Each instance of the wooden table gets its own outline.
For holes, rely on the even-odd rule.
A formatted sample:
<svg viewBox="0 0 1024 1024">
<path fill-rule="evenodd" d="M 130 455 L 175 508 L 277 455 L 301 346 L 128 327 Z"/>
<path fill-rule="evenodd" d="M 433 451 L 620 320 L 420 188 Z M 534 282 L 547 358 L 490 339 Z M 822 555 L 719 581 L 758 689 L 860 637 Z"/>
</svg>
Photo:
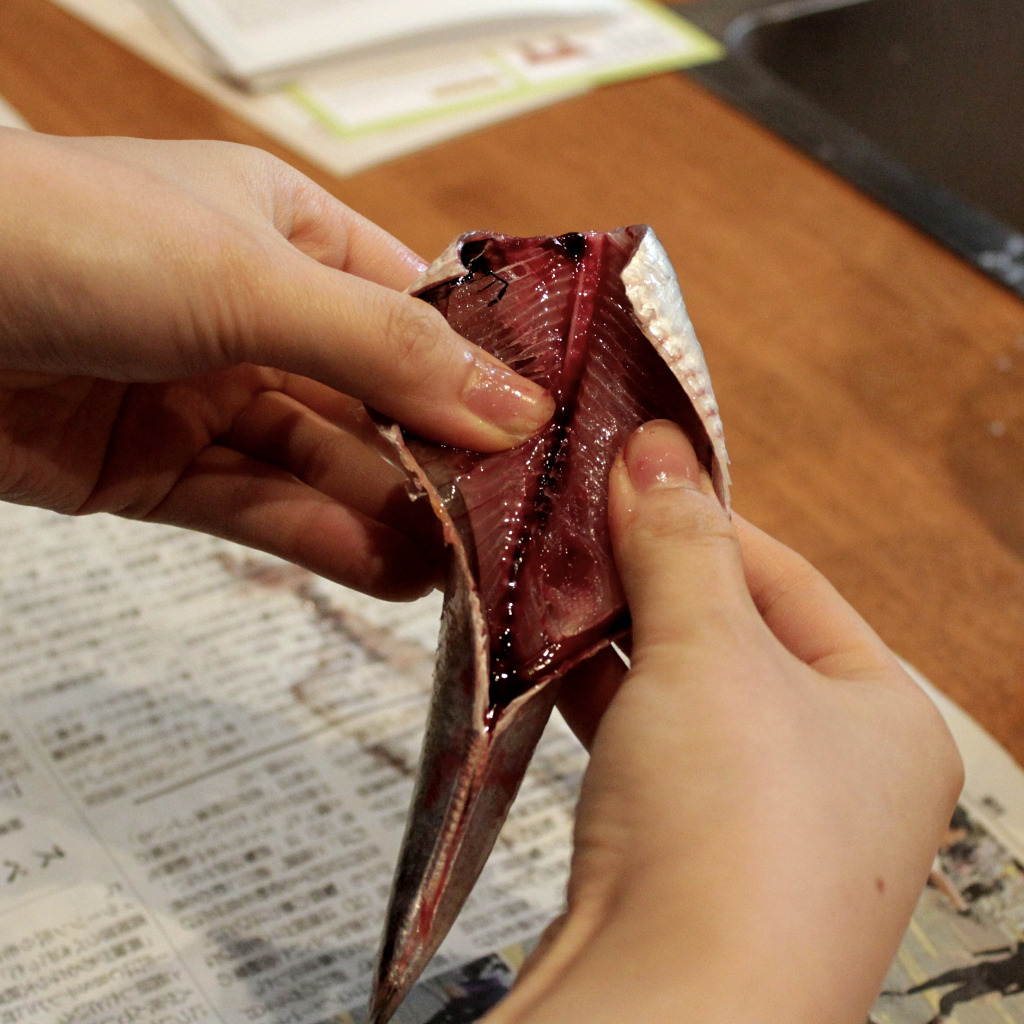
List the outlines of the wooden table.
<svg viewBox="0 0 1024 1024">
<path fill-rule="evenodd" d="M 0 6 L 0 91 L 43 132 L 220 138 L 260 145 L 281 155 L 430 258 L 457 233 L 473 227 L 528 235 L 647 222 L 654 226 L 673 259 L 716 383 L 733 463 L 736 509 L 811 558 L 893 646 L 978 719 L 1024 763 L 1024 304 L 886 211 L 685 79 L 674 73 L 610 87 L 345 179 L 336 179 L 296 159 L 269 140 L 42 0 L 5 0 Z"/>
</svg>

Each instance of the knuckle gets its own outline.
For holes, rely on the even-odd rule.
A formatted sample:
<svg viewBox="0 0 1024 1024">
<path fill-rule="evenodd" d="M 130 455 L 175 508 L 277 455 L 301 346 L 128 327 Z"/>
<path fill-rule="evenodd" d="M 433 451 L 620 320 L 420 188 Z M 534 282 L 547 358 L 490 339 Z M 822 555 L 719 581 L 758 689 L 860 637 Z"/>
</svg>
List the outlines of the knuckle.
<svg viewBox="0 0 1024 1024">
<path fill-rule="evenodd" d="M 640 541 L 650 543 L 682 543 L 691 544 L 697 541 L 703 544 L 738 548 L 738 539 L 730 521 L 716 500 L 700 492 L 686 488 L 663 492 L 648 499 L 634 524 L 634 533 Z"/>
<path fill-rule="evenodd" d="M 396 402 L 403 406 L 411 401 L 417 404 L 453 394 L 462 386 L 467 370 L 461 355 L 463 348 L 454 341 L 454 334 L 436 309 L 417 299 L 403 297 L 401 302 L 390 301 L 386 310 L 381 352 L 375 359 L 385 372 L 380 378 L 382 384 L 386 378 L 388 404 L 393 407 Z"/>
<path fill-rule="evenodd" d="M 757 596 L 756 601 L 760 614 L 766 617 L 771 616 L 776 608 L 783 608 L 790 599 L 804 593 L 808 593 L 817 588 L 823 578 L 821 574 L 811 563 L 798 559 L 778 572 L 774 578 L 767 582 Z"/>
<path fill-rule="evenodd" d="M 387 311 L 383 337 L 387 340 L 388 356 L 394 376 L 391 385 L 406 391 L 418 391 L 435 381 L 442 372 L 452 367 L 451 352 L 445 353 L 444 339 L 448 331 L 442 316 L 429 305 L 421 301 L 403 297 L 404 301 L 391 303 Z"/>
</svg>

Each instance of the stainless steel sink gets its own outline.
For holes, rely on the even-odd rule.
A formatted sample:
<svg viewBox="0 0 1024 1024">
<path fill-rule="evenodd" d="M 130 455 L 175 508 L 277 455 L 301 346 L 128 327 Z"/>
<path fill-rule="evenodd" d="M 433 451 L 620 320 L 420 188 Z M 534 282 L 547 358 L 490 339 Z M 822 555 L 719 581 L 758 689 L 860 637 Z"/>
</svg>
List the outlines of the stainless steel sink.
<svg viewBox="0 0 1024 1024">
<path fill-rule="evenodd" d="M 903 215 L 1005 285 L 1024 297 L 1024 0 L 703 0 L 678 6 L 677 12 L 725 43 L 726 58 L 685 72 Z"/>
</svg>

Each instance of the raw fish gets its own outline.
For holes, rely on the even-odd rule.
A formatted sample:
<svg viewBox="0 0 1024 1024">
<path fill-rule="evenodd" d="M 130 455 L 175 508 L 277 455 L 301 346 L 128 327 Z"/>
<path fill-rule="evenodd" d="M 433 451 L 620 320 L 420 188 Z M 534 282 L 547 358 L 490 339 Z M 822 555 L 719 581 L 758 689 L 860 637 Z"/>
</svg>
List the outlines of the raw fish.
<svg viewBox="0 0 1024 1024">
<path fill-rule="evenodd" d="M 705 363 L 666 254 L 649 227 L 635 226 L 610 231 L 521 239 L 478 232 L 460 236 L 410 290 L 440 310 L 455 329 L 553 393 L 557 409 L 547 428 L 509 452 L 480 454 L 429 443 L 390 424 L 382 426 L 418 495 L 427 497 L 442 525 L 451 556 L 435 673 L 435 687 L 418 779 L 391 897 L 369 1014 L 370 1024 L 387 1022 L 444 938 L 486 861 L 554 704 L 561 675 L 629 630 L 629 617 L 612 559 L 607 524 L 607 478 L 612 461 L 634 429 L 651 418 L 670 418 L 683 425 L 725 506 L 729 484 L 722 426 Z"/>
</svg>

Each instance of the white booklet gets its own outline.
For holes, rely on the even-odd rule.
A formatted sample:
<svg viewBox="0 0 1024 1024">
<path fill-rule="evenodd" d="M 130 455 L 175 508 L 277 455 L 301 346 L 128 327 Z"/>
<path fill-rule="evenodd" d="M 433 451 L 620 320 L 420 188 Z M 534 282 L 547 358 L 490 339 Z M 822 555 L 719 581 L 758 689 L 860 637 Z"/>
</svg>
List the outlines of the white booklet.
<svg viewBox="0 0 1024 1024">
<path fill-rule="evenodd" d="M 496 5 L 475 0 L 443 0 L 427 4 L 416 0 L 292 0 L 286 4 L 270 0 L 150 0 L 153 9 L 171 14 L 207 52 L 217 69 L 233 80 L 250 85 L 291 74 L 309 65 L 372 49 L 380 53 L 426 42 L 456 44 L 471 39 L 490 39 L 511 33 L 524 35 L 541 30 L 567 30 L 594 23 L 618 10 L 615 0 L 506 0 Z"/>
<path fill-rule="evenodd" d="M 438 33 L 351 52 L 340 58 L 307 66 L 283 83 L 258 91 L 240 89 L 214 68 L 209 49 L 197 47 L 195 33 L 168 26 L 166 0 L 56 0 L 59 4 L 177 78 L 335 174 L 344 175 L 605 83 L 717 59 L 724 51 L 716 41 L 654 0 L 599 0 L 611 12 L 597 20 L 579 19 L 570 25 L 552 22 L 543 31 L 485 33 L 495 22 L 480 22 L 473 31 Z M 266 9 L 268 18 L 279 17 L 293 7 L 273 0 L 231 0 L 238 8 Z M 214 10 L 215 4 L 196 0 L 195 7 Z M 424 11 L 433 12 L 444 4 L 420 4 Z M 495 7 L 476 3 L 481 12 L 497 13 Z M 580 9 L 596 9 L 589 2 Z"/>
<path fill-rule="evenodd" d="M 440 602 L 389 605 L 352 593 L 269 557 L 206 536 L 102 516 L 74 519 L 0 503 L 0 1024 L 158 1024 L 360 1024 L 412 784 L 431 681 Z M 968 784 L 932 878 L 871 1018 L 877 1024 L 924 1024 L 938 1015 L 961 1024 L 1024 1021 L 1024 867 L 1024 777 L 1013 761 L 961 712 L 940 698 L 968 764 Z M 527 949 L 563 906 L 574 806 L 587 756 L 556 717 L 551 724 L 484 874 L 440 953 L 395 1018 L 396 1024 L 476 1020 L 506 992 Z"/>
</svg>

